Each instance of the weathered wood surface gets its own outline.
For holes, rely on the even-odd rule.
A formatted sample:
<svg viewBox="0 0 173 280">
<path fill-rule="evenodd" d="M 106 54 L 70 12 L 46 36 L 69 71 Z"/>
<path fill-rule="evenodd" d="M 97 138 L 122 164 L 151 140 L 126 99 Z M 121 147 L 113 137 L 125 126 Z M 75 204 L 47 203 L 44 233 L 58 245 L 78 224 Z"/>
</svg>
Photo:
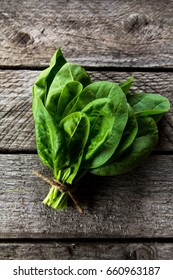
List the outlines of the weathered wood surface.
<svg viewBox="0 0 173 280">
<path fill-rule="evenodd" d="M 24 243 L 0 243 L 0 259 L 3 260 L 20 260 L 32 260 L 36 259 L 41 260 L 53 260 L 57 259 L 62 260 L 71 260 L 75 259 L 86 260 L 99 260 L 101 259 L 108 260 L 112 259 L 117 260 L 163 260 L 173 260 L 173 244 L 169 243 L 166 244 L 162 243 L 130 243 L 102 242 L 103 243 L 95 242 L 84 243 L 78 242 L 58 242 L 54 241 L 49 243 L 45 242 L 29 243 L 28 242 Z"/>
<path fill-rule="evenodd" d="M 56 48 L 61 47 L 67 58 L 85 65 L 91 66 L 146 67 L 173 67 L 173 48 L 172 44 L 173 38 L 173 1 L 167 0 L 154 1 L 128 0 L 124 1 L 112 0 L 103 0 L 105 1 L 91 0 L 86 1 L 80 0 L 53 0 L 49 1 L 45 0 L 40 1 L 38 0 L 25 1 L 21 0 L 1 0 L 0 7 L 0 66 L 18 66 L 27 67 L 44 66 L 48 63 Z"/>
<path fill-rule="evenodd" d="M 93 1 L 71 0 L 32 1 L 12 0 L 0 0 L 0 9 L 0 142 L 0 259 L 173 259 L 173 245 L 167 238 L 173 238 L 173 154 L 173 108 L 165 116 L 160 124 L 160 141 L 156 150 L 163 152 L 150 156 L 143 166 L 124 176 L 105 178 L 90 175 L 82 180 L 81 186 L 76 195 L 84 209 L 84 215 L 78 213 L 73 204 L 65 211 L 55 211 L 43 205 L 42 200 L 48 192 L 49 186 L 33 175 L 32 170 L 36 170 L 45 175 L 50 175 L 50 171 L 43 167 L 35 153 L 34 127 L 31 109 L 31 87 L 39 72 L 30 70 L 45 68 L 57 47 L 61 47 L 67 60 L 79 63 L 91 70 L 98 70 L 89 72 L 94 80 L 108 80 L 118 82 L 133 74 L 136 79 L 131 91 L 156 92 L 168 97 L 172 106 L 173 102 L 173 16 L 173 1 L 166 0 L 156 1 L 129 0 L 121 1 L 115 0 Z M 161 72 L 148 72 L 152 68 L 159 68 Z M 149 239 L 149 243 L 142 243 L 143 238 Z M 163 243 L 155 243 L 160 237 Z M 138 72 L 145 67 L 144 72 Z M 113 71 L 120 68 L 119 72 Z"/>
<path fill-rule="evenodd" d="M 1 98 L 0 109 L 0 151 L 19 151 L 24 150 L 31 151 L 35 150 L 34 126 L 31 108 L 32 97 L 31 96 L 31 88 L 39 72 L 40 71 L 18 70 L 19 71 L 11 70 L 0 70 L 0 85 L 1 83 L 0 93 Z M 132 87 L 132 91 L 139 92 L 137 91 L 146 92 L 154 92 L 159 93 L 169 98 L 172 105 L 173 103 L 173 73 L 169 73 L 129 72 L 121 72 L 89 71 L 90 74 L 93 80 L 107 80 L 117 82 L 119 82 L 133 74 L 135 78 L 134 84 Z M 158 150 L 167 151 L 173 151 L 173 111 L 171 107 L 170 112 L 166 114 L 160 124 L 160 141 L 157 148 Z"/>
<path fill-rule="evenodd" d="M 173 174 L 172 170 L 173 162 L 173 156 L 157 155 L 150 156 L 143 166 L 128 174 L 123 176 L 107 177 L 106 178 L 89 175 L 81 181 L 81 185 L 76 195 L 84 209 L 84 214 L 80 214 L 73 205 L 63 211 L 56 211 L 45 206 L 42 202 L 48 191 L 49 186 L 33 175 L 31 170 L 36 170 L 43 174 L 48 175 L 46 169 L 42 167 L 36 155 L 11 154 L 0 154 L 0 176 L 1 180 L 0 189 L 1 212 L 0 219 L 0 238 L 42 238 L 46 239 L 53 238 L 59 239 L 66 238 L 147 238 L 173 237 Z"/>
</svg>

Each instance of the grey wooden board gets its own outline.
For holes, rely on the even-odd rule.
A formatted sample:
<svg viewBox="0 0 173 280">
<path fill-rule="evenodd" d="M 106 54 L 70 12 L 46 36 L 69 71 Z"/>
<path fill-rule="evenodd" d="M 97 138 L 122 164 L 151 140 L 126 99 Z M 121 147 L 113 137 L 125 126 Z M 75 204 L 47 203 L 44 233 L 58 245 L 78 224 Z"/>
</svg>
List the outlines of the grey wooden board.
<svg viewBox="0 0 173 280">
<path fill-rule="evenodd" d="M 34 126 L 31 108 L 31 88 L 39 72 L 40 71 L 20 70 L 1 70 L 0 73 L 0 143 L 0 150 L 3 151 L 7 150 L 14 151 L 19 151 L 24 150 L 31 151 L 35 150 Z M 163 95 L 169 98 L 172 105 L 173 103 L 173 73 L 169 73 L 131 72 L 107 72 L 103 71 L 97 72 L 92 72 L 88 71 L 94 81 L 103 80 L 107 80 L 117 82 L 119 82 L 126 78 L 130 75 L 134 75 L 135 81 L 132 87 L 132 92 L 155 92 Z M 171 108 L 170 112 L 166 114 L 160 124 L 160 141 L 157 149 L 165 151 L 173 151 L 173 109 Z"/>
<path fill-rule="evenodd" d="M 0 154 L 0 209 L 1 213 L 0 218 L 0 238 L 42 238 L 46 239 L 55 238 L 59 239 L 66 238 L 134 238 L 173 237 L 173 174 L 172 170 L 173 166 L 173 156 L 157 155 L 150 156 L 141 167 L 126 175 L 113 177 L 100 177 L 89 175 L 81 181 L 80 187 L 75 195 L 84 209 L 84 213 L 80 215 L 72 203 L 70 207 L 63 211 L 57 211 L 43 205 L 42 201 L 47 194 L 49 186 L 40 179 L 36 177 L 32 174 L 32 170 L 36 170 L 45 175 L 52 176 L 38 160 L 37 155 L 24 154 Z"/>
<path fill-rule="evenodd" d="M 56 48 L 61 47 L 67 58 L 84 65 L 95 66 L 141 67 L 173 67 L 173 48 L 172 44 L 173 36 L 173 1 L 167 0 L 156 1 L 152 0 L 148 2 L 140 0 L 127 0 L 123 1 L 113 0 L 91 0 L 85 1 L 79 0 L 71 1 L 53 0 L 49 1 L 45 0 L 40 1 L 38 0 L 25 1 L 19 0 L 1 0 L 0 9 L 0 66 L 22 66 L 30 67 L 43 65 L 47 65 Z"/>
<path fill-rule="evenodd" d="M 118 260 L 173 260 L 173 244 L 169 243 L 166 244 L 162 243 L 131 243 L 127 243 L 105 242 L 100 243 L 98 242 L 89 242 L 84 243 L 80 242 L 59 242 L 55 241 L 53 242 L 48 242 L 44 243 L 40 242 L 36 243 L 31 242 L 31 243 L 25 242 L 27 243 L 0 243 L 0 259 L 3 260 L 32 260 L 36 259 L 47 260 L 51 259 L 54 260 L 74 260 L 78 259 L 83 260 L 111 260 L 109 259 Z"/>
</svg>

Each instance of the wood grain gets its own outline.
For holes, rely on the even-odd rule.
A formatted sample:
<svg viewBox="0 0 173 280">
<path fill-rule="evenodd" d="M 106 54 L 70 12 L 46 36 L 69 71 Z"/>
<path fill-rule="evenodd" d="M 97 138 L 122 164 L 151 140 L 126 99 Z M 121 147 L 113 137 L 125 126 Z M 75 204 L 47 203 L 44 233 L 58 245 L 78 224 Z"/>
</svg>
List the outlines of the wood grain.
<svg viewBox="0 0 173 280">
<path fill-rule="evenodd" d="M 0 259 L 169 259 L 173 260 L 173 243 L 167 243 L 173 235 L 173 171 L 173 108 L 173 49 L 172 45 L 173 37 L 173 1 L 166 0 L 156 1 L 127 0 L 123 1 L 113 0 L 93 1 L 71 0 L 34 0 L 28 1 L 24 0 L 1 0 L 0 9 L 0 69 L 0 94 L 1 98 L 0 107 L 0 238 Z M 68 60 L 99 71 L 89 71 L 93 80 L 108 80 L 118 82 L 133 74 L 135 78 L 135 82 L 132 88 L 132 92 L 156 92 L 168 97 L 171 103 L 171 109 L 159 124 L 160 130 L 160 140 L 156 150 L 164 153 L 151 155 L 143 165 L 127 175 L 106 178 L 89 175 L 81 181 L 80 187 L 76 193 L 77 198 L 84 209 L 84 215 L 79 214 L 72 203 L 66 211 L 55 211 L 43 205 L 42 201 L 48 192 L 49 186 L 33 175 L 32 171 L 36 170 L 47 176 L 53 176 L 40 162 L 35 152 L 34 126 L 31 108 L 31 88 L 39 72 L 30 69 L 40 69 L 47 66 L 55 50 L 60 47 Z M 152 69 L 160 68 L 155 72 L 146 72 Z M 139 242 L 139 240 L 149 240 L 149 242 Z M 165 242 L 153 242 L 160 239 Z M 144 68 L 145 72 L 138 72 Z"/>
<path fill-rule="evenodd" d="M 84 209 L 84 214 L 79 214 L 73 204 L 67 209 L 63 211 L 56 211 L 45 206 L 42 201 L 48 193 L 49 186 L 33 175 L 32 170 L 36 170 L 47 176 L 52 176 L 42 165 L 38 160 L 37 155 L 24 154 L 0 154 L 0 199 L 1 203 L 0 228 L 0 238 L 42 238 L 46 239 L 55 238 L 57 239 L 70 238 L 159 238 L 172 237 L 173 235 L 173 174 L 172 170 L 173 162 L 173 156 L 159 155 L 150 156 L 141 167 L 136 169 L 135 171 L 123 176 L 107 177 L 98 177 L 93 175 L 89 175 L 81 181 L 80 187 L 75 195 Z"/>
<path fill-rule="evenodd" d="M 155 243 L 157 242 L 149 243 L 129 243 L 105 242 L 100 243 L 98 242 L 88 242 L 84 243 L 80 242 L 47 242 L 45 243 L 41 242 L 33 243 L 35 242 L 27 243 L 29 242 L 23 243 L 0 243 L 0 259 L 3 260 L 36 260 L 74 260 L 78 259 L 83 260 L 124 260 L 173 260 L 173 244 L 169 243 Z"/>
<path fill-rule="evenodd" d="M 34 124 L 31 109 L 31 88 L 39 72 L 40 71 L 18 70 L 0 70 L 0 81 L 1 85 L 0 90 L 1 101 L 0 106 L 0 150 L 3 151 L 20 151 L 24 150 L 29 151 L 35 151 Z M 135 81 L 132 87 L 132 92 L 155 92 L 166 96 L 173 105 L 173 73 L 169 73 L 131 72 L 121 72 L 89 71 L 93 81 L 106 80 L 115 82 L 119 82 L 134 74 Z M 173 109 L 171 108 L 170 112 L 165 115 L 159 126 L 160 128 L 160 141 L 156 150 L 169 151 L 173 151 Z"/>
<path fill-rule="evenodd" d="M 152 0 L 148 2 L 139 0 L 127 0 L 123 1 L 113 0 L 102 0 L 104 1 L 92 0 L 85 1 L 79 0 L 72 1 L 60 0 L 43 1 L 35 0 L 28 1 L 16 0 L 2 0 L 0 8 L 0 66 L 38 67 L 47 65 L 56 48 L 61 47 L 67 58 L 87 66 L 136 67 L 154 67 L 173 68 L 173 51 L 172 47 L 173 33 L 173 20 L 172 16 L 173 10 L 173 1 L 167 0 L 156 1 Z"/>
</svg>

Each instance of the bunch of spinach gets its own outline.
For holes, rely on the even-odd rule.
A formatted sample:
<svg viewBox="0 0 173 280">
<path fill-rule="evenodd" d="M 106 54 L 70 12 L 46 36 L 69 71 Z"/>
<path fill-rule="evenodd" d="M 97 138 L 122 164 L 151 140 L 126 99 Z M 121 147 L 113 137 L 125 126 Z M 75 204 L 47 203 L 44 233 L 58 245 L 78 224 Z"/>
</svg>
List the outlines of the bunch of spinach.
<svg viewBox="0 0 173 280">
<path fill-rule="evenodd" d="M 169 101 L 164 97 L 158 94 L 130 94 L 129 90 L 133 81 L 132 77 L 125 81 L 119 84 L 106 81 L 96 82 L 92 82 L 89 76 L 83 68 L 78 65 L 67 62 L 59 48 L 55 53 L 48 68 L 41 72 L 32 89 L 33 95 L 33 113 L 35 124 L 35 129 L 37 152 L 42 163 L 48 166 L 53 170 L 54 178 L 51 182 L 52 186 L 47 196 L 43 202 L 52 208 L 63 209 L 67 207 L 67 203 L 69 195 L 73 199 L 72 192 L 79 179 L 87 172 L 102 176 L 108 176 L 126 173 L 136 167 L 142 161 L 147 158 L 155 147 L 158 141 L 158 132 L 157 123 L 163 115 L 170 108 Z"/>
</svg>

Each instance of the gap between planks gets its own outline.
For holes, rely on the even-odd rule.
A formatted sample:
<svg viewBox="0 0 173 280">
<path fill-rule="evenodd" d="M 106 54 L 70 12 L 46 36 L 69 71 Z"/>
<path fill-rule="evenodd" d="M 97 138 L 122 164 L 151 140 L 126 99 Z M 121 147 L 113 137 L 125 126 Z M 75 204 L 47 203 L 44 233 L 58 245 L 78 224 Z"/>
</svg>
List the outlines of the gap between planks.
<svg viewBox="0 0 173 280">
<path fill-rule="evenodd" d="M 173 68 L 153 67 L 125 67 L 121 66 L 117 67 L 113 66 L 90 66 L 80 64 L 81 67 L 85 68 L 86 71 L 99 72 L 125 72 L 129 73 L 132 72 L 137 73 L 135 72 L 156 73 L 173 73 Z M 49 64 L 45 64 L 44 66 L 34 65 L 33 66 L 29 65 L 0 65 L 0 71 L 3 70 L 20 70 L 37 71 L 41 71 L 49 67 Z"/>
<path fill-rule="evenodd" d="M 77 243 L 81 243 L 85 244 L 92 243 L 96 243 L 96 242 L 101 244 L 108 243 L 113 243 L 115 244 L 120 243 L 124 244 L 129 243 L 134 243 L 139 244 L 144 243 L 142 244 L 155 243 L 168 243 L 173 244 L 173 237 L 162 237 L 142 238 L 138 237 L 134 238 L 128 238 L 130 237 L 122 238 L 86 238 L 59 238 L 22 238 L 18 237 L 16 238 L 1 238 L 0 240 L 0 244 L 4 243 L 5 244 L 10 242 L 11 243 L 17 243 L 21 244 L 26 243 L 31 243 L 35 244 L 42 243 L 46 243 L 46 244 L 55 242 L 62 243 L 73 243 L 71 242 Z"/>
</svg>

